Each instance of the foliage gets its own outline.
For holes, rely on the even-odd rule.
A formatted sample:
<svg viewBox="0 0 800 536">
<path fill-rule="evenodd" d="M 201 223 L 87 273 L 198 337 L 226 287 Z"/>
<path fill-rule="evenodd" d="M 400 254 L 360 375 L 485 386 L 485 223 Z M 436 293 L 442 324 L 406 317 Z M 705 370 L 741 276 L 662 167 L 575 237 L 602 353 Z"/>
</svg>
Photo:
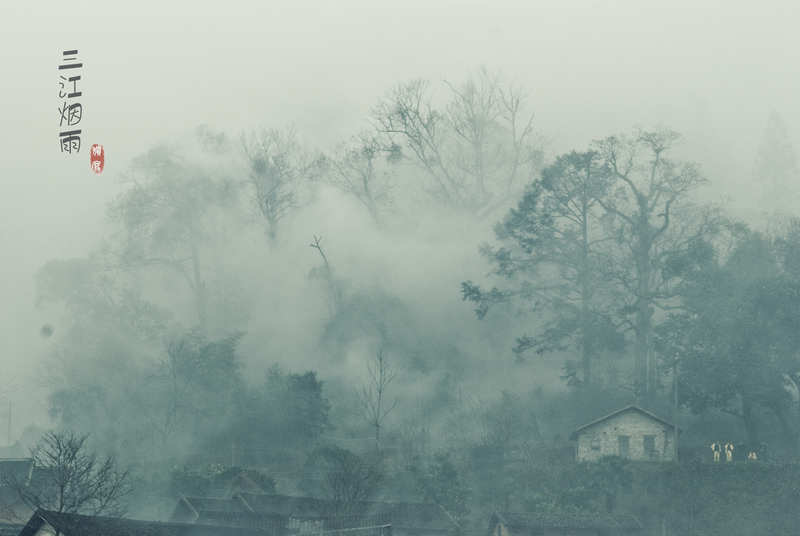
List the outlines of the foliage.
<svg viewBox="0 0 800 536">
<path fill-rule="evenodd" d="M 800 297 L 800 281 L 782 269 L 775 247 L 777 243 L 751 231 L 741 238 L 736 248 L 724 262 L 711 255 L 706 248 L 700 248 L 703 270 L 694 270 L 683 290 L 686 312 L 673 314 L 659 331 L 660 352 L 668 359 L 677 359 L 680 371 L 679 390 L 681 401 L 698 413 L 713 408 L 735 415 L 743 421 L 750 444 L 759 444 L 758 424 L 764 411 L 771 413 L 781 422 L 790 445 L 796 449 L 798 423 L 791 422 L 792 399 L 785 383 L 800 369 L 800 356 L 797 351 L 800 340 L 800 320 L 797 315 L 797 301 Z"/>
<path fill-rule="evenodd" d="M 330 403 L 324 393 L 323 382 L 318 379 L 316 372 L 310 371 L 300 374 L 286 372 L 274 365 L 269 371 L 263 383 L 242 395 L 238 412 L 230 418 L 229 439 L 235 438 L 240 448 L 242 460 L 251 463 L 262 462 L 284 451 L 292 452 L 300 456 L 314 448 L 322 433 L 330 427 Z"/>
<path fill-rule="evenodd" d="M 216 340 L 208 340 L 198 332 L 191 332 L 167 342 L 165 354 L 144 389 L 153 394 L 154 404 L 145 406 L 165 445 L 176 431 L 182 431 L 196 438 L 215 429 L 219 432 L 219 426 L 213 423 L 230 416 L 234 401 L 242 389 L 243 381 L 239 372 L 240 363 L 236 353 L 238 344 L 242 336 L 240 333 Z"/>
<path fill-rule="evenodd" d="M 604 351 L 621 351 L 623 344 L 622 337 L 614 323 L 609 299 L 611 292 L 604 280 L 602 268 L 604 260 L 602 246 L 608 239 L 604 232 L 599 201 L 605 193 L 608 175 L 595 152 L 578 153 L 572 152 L 558 157 L 528 188 L 520 201 L 494 230 L 501 247 L 482 246 L 482 252 L 493 264 L 494 274 L 507 280 L 512 288 L 484 290 L 470 281 L 462 283 L 462 297 L 477 304 L 476 312 L 481 319 L 493 304 L 511 301 L 520 302 L 526 310 L 545 313 L 547 317 L 534 336 L 526 335 L 518 338 L 514 351 L 517 357 L 530 350 L 540 354 L 576 348 L 579 352 L 582 375 L 578 377 L 570 360 L 565 366 L 570 384 L 591 384 L 591 362 Z"/>
<path fill-rule="evenodd" d="M 434 454 L 431 460 L 423 466 L 414 465 L 413 470 L 417 486 L 421 497 L 427 502 L 438 504 L 456 520 L 463 520 L 469 513 L 469 507 L 470 491 L 464 473 L 459 469 L 449 453 L 442 451 Z"/>
</svg>

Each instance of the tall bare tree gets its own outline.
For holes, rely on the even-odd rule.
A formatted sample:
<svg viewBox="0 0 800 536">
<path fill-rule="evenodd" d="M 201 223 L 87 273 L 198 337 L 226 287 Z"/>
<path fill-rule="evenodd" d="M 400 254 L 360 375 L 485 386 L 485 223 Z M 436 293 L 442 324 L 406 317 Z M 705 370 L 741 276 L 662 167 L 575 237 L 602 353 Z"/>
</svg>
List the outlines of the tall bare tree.
<svg viewBox="0 0 800 536">
<path fill-rule="evenodd" d="M 410 160 L 420 167 L 430 179 L 428 191 L 445 204 L 486 216 L 509 201 L 540 167 L 542 153 L 534 142 L 533 115 L 525 112 L 526 95 L 521 91 L 501 82 L 500 77 L 483 69 L 460 85 L 445 83 L 449 97 L 443 106 L 435 106 L 429 81 L 415 80 L 398 86 L 374 110 L 377 129 L 408 154 Z"/>
<path fill-rule="evenodd" d="M 388 388 L 396 376 L 396 371 L 391 367 L 383 347 L 380 347 L 367 365 L 369 377 L 367 381 L 362 387 L 360 393 L 360 399 L 366 420 L 374 432 L 376 451 L 380 452 L 381 446 L 381 434 L 386 417 L 397 407 L 397 398 L 389 402 L 387 394 Z"/>
<path fill-rule="evenodd" d="M 320 160 L 312 157 L 302 146 L 294 129 L 288 128 L 283 130 L 275 129 L 266 129 L 242 135 L 242 146 L 249 165 L 249 182 L 253 189 L 255 203 L 266 224 L 267 237 L 272 245 L 277 238 L 279 224 L 290 212 L 299 206 L 300 191 L 304 180 L 314 178 L 320 166 Z"/>
</svg>

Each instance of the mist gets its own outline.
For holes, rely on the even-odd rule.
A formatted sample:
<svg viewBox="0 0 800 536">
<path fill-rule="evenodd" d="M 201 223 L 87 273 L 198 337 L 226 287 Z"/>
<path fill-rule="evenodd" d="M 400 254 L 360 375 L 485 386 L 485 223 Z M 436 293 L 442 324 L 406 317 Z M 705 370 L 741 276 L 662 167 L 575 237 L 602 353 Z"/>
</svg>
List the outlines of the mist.
<svg viewBox="0 0 800 536">
<path fill-rule="evenodd" d="M 12 457 L 24 456 L 47 429 L 89 434 L 91 446 L 134 468 L 138 485 L 130 510 L 142 517 L 168 517 L 179 467 L 191 472 L 212 463 L 252 468 L 272 477 L 278 493 L 320 495 L 318 450 L 334 444 L 371 460 L 373 442 L 396 471 L 373 491 L 382 500 L 444 501 L 408 467 L 453 467 L 466 494 L 464 519 L 482 531 L 491 511 L 529 511 L 552 503 L 591 511 L 568 491 L 499 483 L 507 472 L 547 480 L 543 472 L 525 473 L 502 455 L 492 478 L 474 458 L 476 448 L 497 442 L 563 451 L 572 430 L 627 404 L 639 404 L 680 424 L 687 451 L 707 453 L 711 441 L 767 442 L 777 463 L 798 463 L 800 369 L 794 336 L 797 230 L 800 71 L 794 65 L 800 10 L 794 2 L 419 2 L 289 2 L 169 3 L 148 1 L 128 5 L 93 2 L 0 6 L 0 48 L 4 62 L 0 247 L 2 264 L 0 417 L 0 442 Z M 78 156 L 59 153 L 56 142 L 57 64 L 66 49 L 78 49 L 83 63 L 83 146 Z M 600 177 L 587 205 L 583 264 L 576 264 L 577 236 L 540 215 L 561 207 L 557 184 L 582 172 Z M 626 223 L 639 192 L 613 166 L 630 156 L 632 174 L 660 161 L 670 162 L 649 178 L 651 236 Z M 391 367 L 390 410 L 376 425 L 368 416 L 377 355 L 385 355 Z M 203 359 L 214 363 L 207 377 L 185 376 L 185 392 L 162 384 Z M 94 142 L 104 145 L 107 160 L 102 174 L 91 173 L 84 154 Z M 763 382 L 714 384 L 735 368 Z M 715 323 L 747 309 L 753 313 L 734 326 Z M 746 330 L 748 350 L 723 345 Z M 475 94 L 490 113 L 475 120 Z M 586 166 L 566 156 L 595 152 Z M 642 515 L 634 499 L 619 499 L 623 507 Z M 401 108 L 421 95 L 428 108 Z M 673 177 L 658 191 L 654 177 Z M 753 357 L 725 361 L 741 350 Z"/>
</svg>

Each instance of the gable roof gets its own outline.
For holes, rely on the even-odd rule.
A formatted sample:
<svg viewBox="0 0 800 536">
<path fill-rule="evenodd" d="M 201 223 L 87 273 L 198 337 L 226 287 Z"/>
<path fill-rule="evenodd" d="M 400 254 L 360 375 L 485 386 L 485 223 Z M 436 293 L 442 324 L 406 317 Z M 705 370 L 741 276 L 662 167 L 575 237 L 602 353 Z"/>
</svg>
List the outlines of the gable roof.
<svg viewBox="0 0 800 536">
<path fill-rule="evenodd" d="M 625 530 L 632 531 L 641 530 L 642 526 L 638 519 L 631 515 L 613 515 L 597 513 L 578 512 L 536 513 L 527 513 L 495 512 L 492 516 L 490 522 L 490 535 L 497 522 L 501 522 L 512 531 L 527 531 L 533 529 L 584 529 L 607 530 Z"/>
<path fill-rule="evenodd" d="M 19 534 L 19 536 L 33 536 L 43 525 L 48 524 L 65 536 L 274 536 L 273 533 L 251 528 L 246 528 L 146 521 L 98 516 L 89 516 L 56 512 L 44 510 L 37 510 Z"/>
<path fill-rule="evenodd" d="M 670 422 L 658 416 L 653 413 L 635 405 L 629 405 L 590 422 L 579 427 L 571 434 L 570 439 L 576 439 L 579 434 L 587 429 L 621 414 L 631 411 L 636 411 L 662 424 L 671 428 L 675 426 Z"/>
<path fill-rule="evenodd" d="M 276 524 L 282 519 L 326 520 L 332 525 L 364 526 L 369 523 L 378 525 L 390 524 L 394 527 L 446 532 L 456 528 L 455 522 L 439 505 L 427 503 L 417 503 L 362 501 L 356 504 L 354 510 L 358 515 L 333 519 L 337 510 L 335 501 L 310 497 L 302 497 L 272 494 L 238 493 L 228 499 L 214 499 L 194 497 L 182 497 L 172 517 L 173 521 L 183 521 L 234 524 L 238 526 L 260 526 L 259 523 Z"/>
<path fill-rule="evenodd" d="M 354 505 L 353 511 L 358 512 L 358 517 L 369 517 L 384 521 L 396 528 L 421 529 L 439 531 L 448 531 L 457 527 L 454 521 L 439 505 L 428 503 L 384 502 L 374 501 L 360 501 Z M 239 498 L 255 512 L 278 514 L 298 518 L 326 518 L 336 511 L 336 503 L 330 500 L 307 497 L 300 497 L 272 494 L 237 493 L 233 498 Z"/>
<path fill-rule="evenodd" d="M 222 498 L 208 497 L 184 496 L 180 499 L 198 514 L 200 511 L 219 512 L 245 512 L 252 511 L 248 506 L 239 499 L 235 498 Z"/>
<path fill-rule="evenodd" d="M 229 497 L 233 494 L 239 492 L 257 493 L 262 494 L 269 492 L 266 490 L 254 480 L 247 470 L 241 470 L 230 477 L 222 478 L 216 478 L 211 488 L 208 492 L 209 496 Z"/>
</svg>

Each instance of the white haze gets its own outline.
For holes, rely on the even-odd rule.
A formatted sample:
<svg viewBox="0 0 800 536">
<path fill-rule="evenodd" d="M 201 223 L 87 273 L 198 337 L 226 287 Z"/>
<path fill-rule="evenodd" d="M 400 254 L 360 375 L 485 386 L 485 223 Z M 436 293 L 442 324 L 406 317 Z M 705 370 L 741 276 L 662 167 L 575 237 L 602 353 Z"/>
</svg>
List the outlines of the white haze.
<svg viewBox="0 0 800 536">
<path fill-rule="evenodd" d="M 760 185 L 752 184 L 751 169 L 769 111 L 779 111 L 795 143 L 800 137 L 800 73 L 795 56 L 800 48 L 800 8 L 796 2 L 670 1 L 364 2 L 343 1 L 147 2 L 4 2 L 0 8 L 3 126 L 0 132 L 0 251 L 3 255 L 0 282 L 0 405 L 11 400 L 15 409 L 12 436 L 18 436 L 28 421 L 46 422 L 46 393 L 39 378 L 43 358 L 60 331 L 57 323 L 52 340 L 40 337 L 39 326 L 54 320 L 35 308 L 33 274 L 47 259 L 83 257 L 106 231 L 105 206 L 120 189 L 119 180 L 130 159 L 158 141 L 175 137 L 203 122 L 233 134 L 246 127 L 294 125 L 322 148 L 363 127 L 371 106 L 394 84 L 414 77 L 457 81 L 480 65 L 499 70 L 529 90 L 539 132 L 549 140 L 549 153 L 584 147 L 590 140 L 640 125 L 665 124 L 685 134 L 686 155 L 700 162 L 713 184 L 710 198 L 730 197 L 732 207 L 747 217 L 769 207 L 752 206 Z M 475 321 L 468 305 L 459 302 L 457 282 L 485 271 L 474 246 L 484 235 L 461 243 L 459 229 L 438 228 L 439 237 L 422 236 L 438 227 L 426 222 L 387 245 L 386 237 L 363 231 L 361 215 L 337 194 L 328 191 L 284 240 L 295 265 L 269 268 L 291 274 L 288 285 L 265 293 L 264 311 L 257 311 L 249 329 L 282 334 L 274 351 L 311 367 L 303 331 L 314 324 L 314 312 L 299 325 L 286 315 L 273 316 L 266 303 L 288 306 L 310 293 L 305 275 L 317 260 L 307 243 L 313 233 L 323 234 L 347 277 L 381 273 L 385 279 L 366 283 L 383 285 L 411 300 L 435 296 L 431 319 L 454 314 L 453 323 Z M 84 64 L 84 144 L 104 143 L 108 165 L 102 176 L 90 173 L 86 156 L 66 157 L 57 152 L 57 63 L 62 49 L 78 48 Z M 471 262 L 475 267 L 460 272 L 452 268 Z M 381 269 L 358 270 L 366 263 Z M 325 364 L 313 363 L 325 374 Z"/>
</svg>

